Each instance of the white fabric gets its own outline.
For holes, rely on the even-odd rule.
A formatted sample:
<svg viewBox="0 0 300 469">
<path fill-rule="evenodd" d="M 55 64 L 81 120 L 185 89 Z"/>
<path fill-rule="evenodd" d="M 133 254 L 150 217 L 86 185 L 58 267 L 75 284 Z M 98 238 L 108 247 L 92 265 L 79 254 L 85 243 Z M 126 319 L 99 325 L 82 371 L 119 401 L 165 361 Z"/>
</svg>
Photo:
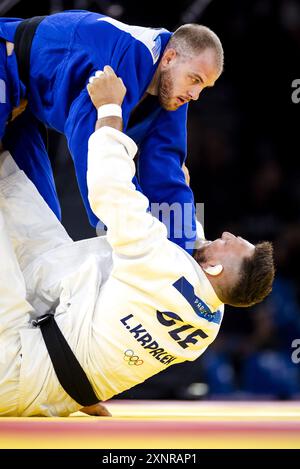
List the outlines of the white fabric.
<svg viewBox="0 0 300 469">
<path fill-rule="evenodd" d="M 92 268 L 97 274 L 97 279 L 91 286 L 91 301 L 93 306 L 97 294 L 98 282 L 106 280 L 111 268 L 111 250 L 105 238 L 95 238 L 74 243 L 27 177 L 16 165 L 7 151 L 0 156 L 0 250 L 1 254 L 0 273 L 0 415 L 66 415 L 81 408 L 63 390 L 57 380 L 49 357 L 39 330 L 31 327 L 31 320 L 59 304 L 56 310 L 61 323 L 64 319 L 64 312 L 68 310 L 69 287 L 64 284 L 74 275 L 72 286 L 76 289 L 76 282 L 82 280 L 87 271 L 90 280 Z M 56 404 L 49 406 L 45 405 L 48 399 Z M 89 302 L 85 301 L 87 312 Z M 85 293 L 90 295 L 88 286 Z"/>
<path fill-rule="evenodd" d="M 25 240 L 26 248 L 16 250 L 18 262 L 22 267 L 27 293 L 27 300 L 42 313 L 56 303 L 56 319 L 67 340 L 87 374 L 101 400 L 105 400 L 135 385 L 173 364 L 199 357 L 216 336 L 220 325 L 199 316 L 183 295 L 172 284 L 184 276 L 199 297 L 214 311 L 224 309 L 202 270 L 191 256 L 168 240 L 165 226 L 147 212 L 148 200 L 135 189 L 131 181 L 135 171 L 133 160 L 137 147 L 129 137 L 111 128 L 105 127 L 93 133 L 89 141 L 88 171 L 87 176 L 90 203 L 95 213 L 108 227 L 108 236 L 73 243 L 55 217 L 50 217 L 39 194 L 22 173 L 18 172 L 2 182 L 6 188 L 0 203 L 8 206 L 4 216 L 8 218 L 8 237 L 22 236 L 26 232 Z M 19 385 L 14 392 L 18 400 L 18 408 L 15 413 L 21 415 L 67 415 L 80 407 L 64 391 L 58 383 L 39 330 L 34 329 L 28 324 L 29 304 L 24 302 L 20 316 L 22 360 Z M 14 222 L 8 216 L 8 210 L 18 213 L 17 206 L 21 198 L 28 209 L 24 218 L 16 216 Z M 15 352 L 14 373 L 18 375 L 18 357 L 20 345 L 14 342 Z M 7 401 L 0 401 L 0 409 L 3 413 L 12 406 Z M 47 236 L 48 229 L 54 242 L 53 248 Z M 208 336 L 202 339 L 198 334 L 200 329 Z M 18 283 L 23 284 L 20 271 Z M 8 250 L 8 256 L 13 258 L 13 253 Z M 32 239 L 31 246 L 28 241 L 30 235 Z M 29 262 L 31 248 L 33 257 Z M 39 212 L 39 220 L 34 214 Z M 41 243 L 41 230 L 44 234 Z M 190 339 L 185 345 L 188 335 Z"/>
<path fill-rule="evenodd" d="M 196 218 L 196 238 L 194 247 L 197 249 L 199 248 L 205 239 L 204 229 L 201 223 Z"/>
<path fill-rule="evenodd" d="M 159 36 L 162 32 L 166 32 L 167 30 L 163 28 L 149 28 L 125 24 L 113 18 L 107 17 L 101 17 L 96 21 L 103 21 L 107 22 L 111 24 L 117 28 L 128 33 L 137 40 L 143 43 L 147 48 L 151 54 L 154 65 L 159 58 L 161 50 L 161 40 Z"/>
<path fill-rule="evenodd" d="M 101 106 L 100 106 L 97 111 L 97 115 L 98 119 L 100 119 L 106 117 L 111 117 L 113 116 L 122 118 L 122 107 L 117 104 L 106 104 Z"/>
<path fill-rule="evenodd" d="M 12 245 L 8 236 L 7 229 L 3 215 L 0 210 L 0 248 L 1 252 L 0 275 L 0 416 L 4 407 L 6 415 L 17 415 L 19 407 L 19 397 L 16 391 L 18 389 L 21 357 L 21 346 L 19 330 L 27 325 L 29 318 L 29 314 L 32 309 L 26 300 L 26 292 L 25 283 L 16 258 L 13 249 Z"/>
</svg>

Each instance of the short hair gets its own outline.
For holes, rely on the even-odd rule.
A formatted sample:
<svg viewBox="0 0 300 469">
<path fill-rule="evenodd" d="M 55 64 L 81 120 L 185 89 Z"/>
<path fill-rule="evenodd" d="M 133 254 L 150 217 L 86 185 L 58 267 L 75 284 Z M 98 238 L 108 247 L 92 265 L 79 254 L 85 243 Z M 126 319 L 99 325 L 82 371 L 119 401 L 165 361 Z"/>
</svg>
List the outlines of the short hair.
<svg viewBox="0 0 300 469">
<path fill-rule="evenodd" d="M 199 54 L 207 49 L 212 49 L 215 51 L 217 67 L 220 73 L 223 71 L 224 61 L 224 54 L 221 42 L 217 35 L 209 28 L 202 25 L 192 23 L 180 26 L 173 34 L 166 48 L 174 48 L 178 53 L 184 57 L 190 57 Z"/>
<path fill-rule="evenodd" d="M 262 301 L 272 290 L 272 285 L 275 272 L 273 254 L 273 248 L 271 242 L 262 242 L 254 246 L 256 247 L 253 255 L 243 259 L 240 270 L 240 276 L 238 282 L 233 287 L 233 288 L 225 293 L 225 300 L 224 302 L 233 306 L 244 307 L 251 306 Z"/>
</svg>

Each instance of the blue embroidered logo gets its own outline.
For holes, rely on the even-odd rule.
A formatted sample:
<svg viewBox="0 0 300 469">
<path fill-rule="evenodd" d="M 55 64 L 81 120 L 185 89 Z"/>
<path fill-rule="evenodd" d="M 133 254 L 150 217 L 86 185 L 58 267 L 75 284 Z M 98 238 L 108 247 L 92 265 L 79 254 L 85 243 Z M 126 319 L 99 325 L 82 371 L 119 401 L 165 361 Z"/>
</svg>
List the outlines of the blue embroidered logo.
<svg viewBox="0 0 300 469">
<path fill-rule="evenodd" d="M 185 298 L 198 316 L 203 318 L 210 322 L 213 322 L 219 325 L 222 319 L 222 314 L 220 310 L 215 311 L 217 312 L 212 312 L 208 306 L 201 299 L 195 295 L 193 286 L 189 283 L 185 277 L 182 277 L 176 281 L 173 285 Z"/>
<path fill-rule="evenodd" d="M 161 38 L 162 37 L 158 36 L 154 39 L 154 46 L 152 48 L 153 63 L 155 64 L 159 57 L 161 49 Z"/>
</svg>

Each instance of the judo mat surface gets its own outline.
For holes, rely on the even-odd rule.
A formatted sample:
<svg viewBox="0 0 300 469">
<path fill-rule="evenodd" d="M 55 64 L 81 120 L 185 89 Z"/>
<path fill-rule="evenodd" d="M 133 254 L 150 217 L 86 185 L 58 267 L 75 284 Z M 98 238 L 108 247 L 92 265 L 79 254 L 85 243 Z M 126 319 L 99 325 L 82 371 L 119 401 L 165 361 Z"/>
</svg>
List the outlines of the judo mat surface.
<svg viewBox="0 0 300 469">
<path fill-rule="evenodd" d="M 0 449 L 93 449 L 110 448 L 129 449 L 150 448 L 237 449 L 300 449 L 300 402 L 262 402 L 168 401 L 112 400 L 104 403 L 113 417 L 91 417 L 79 412 L 67 418 L 47 418 L 43 417 L 19 418 L 0 417 Z"/>
</svg>

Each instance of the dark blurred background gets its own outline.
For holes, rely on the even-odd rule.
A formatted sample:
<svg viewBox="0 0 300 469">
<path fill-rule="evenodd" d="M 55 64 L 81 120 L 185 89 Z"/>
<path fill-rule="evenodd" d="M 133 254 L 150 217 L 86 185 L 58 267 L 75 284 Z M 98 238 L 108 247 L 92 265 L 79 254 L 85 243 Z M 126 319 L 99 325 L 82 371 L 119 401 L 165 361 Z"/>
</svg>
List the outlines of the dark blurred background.
<svg viewBox="0 0 300 469">
<path fill-rule="evenodd" d="M 207 25 L 219 35 L 225 49 L 225 71 L 214 88 L 203 92 L 199 101 L 189 106 L 189 139 L 187 164 L 191 175 L 191 185 L 195 195 L 195 202 L 205 202 L 205 232 L 208 239 L 218 238 L 224 229 L 240 235 L 254 243 L 263 240 L 270 240 L 274 242 L 277 273 L 272 294 L 259 306 L 240 310 L 227 307 L 223 323 L 217 339 L 196 362 L 174 366 L 120 396 L 128 398 L 195 399 L 300 399 L 300 367 L 292 343 L 300 337 L 300 170 L 299 160 L 300 134 L 300 103 L 292 101 L 292 82 L 300 77 L 300 0 L 183 0 L 164 1 L 52 0 L 40 2 L 24 0 L 0 0 L 0 15 L 5 16 L 27 17 L 58 12 L 67 9 L 87 9 L 106 14 L 124 22 L 143 26 L 164 27 L 172 31 L 184 23 L 195 22 Z M 64 225 L 75 240 L 96 235 L 89 225 L 79 196 L 72 163 L 63 137 L 51 131 L 49 140 L 51 157 L 62 207 Z"/>
</svg>

